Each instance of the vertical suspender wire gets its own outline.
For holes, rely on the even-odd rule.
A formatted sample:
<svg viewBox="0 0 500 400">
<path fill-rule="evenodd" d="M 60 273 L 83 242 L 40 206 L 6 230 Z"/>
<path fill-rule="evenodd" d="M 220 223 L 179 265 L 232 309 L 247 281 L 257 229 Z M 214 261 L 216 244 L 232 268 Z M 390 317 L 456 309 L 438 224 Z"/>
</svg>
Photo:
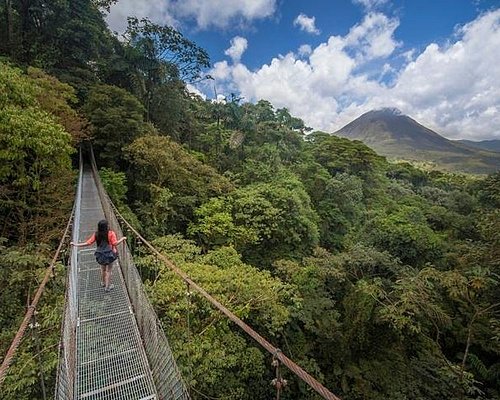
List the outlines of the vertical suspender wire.
<svg viewBox="0 0 500 400">
<path fill-rule="evenodd" d="M 330 400 L 341 400 L 323 385 L 275 347 L 263 337 L 244 322 L 196 283 L 189 276 L 155 248 L 126 221 L 112 202 L 108 199 L 111 206 L 115 213 L 144 244 L 147 247 L 177 275 L 182 278 L 184 282 L 194 289 L 204 297 L 216 308 L 238 326 L 278 360 L 325 399 Z"/>
<path fill-rule="evenodd" d="M 143 341 L 145 351 L 156 387 L 160 399 L 185 400 L 190 398 L 186 387 L 176 363 L 163 327 L 148 298 L 140 277 L 129 250 L 128 244 L 124 242 L 123 258 L 120 255 L 120 267 L 124 278 L 127 291 L 133 308 L 138 329 Z M 122 230 L 117 218 L 124 218 L 120 215 L 115 213 L 112 204 L 99 176 L 92 149 L 90 145 L 90 161 L 99 197 L 110 226 L 118 235 L 122 235 Z"/>
<path fill-rule="evenodd" d="M 186 285 L 186 290 L 187 312 L 187 317 L 186 315 L 187 323 L 187 337 L 188 349 L 187 360 L 189 371 L 189 384 L 186 386 L 191 393 L 191 387 L 193 379 L 193 367 L 192 369 L 193 361 L 191 355 L 192 354 L 191 331 L 190 317 L 191 307 L 191 293 L 189 283 L 185 281 Z"/>
<path fill-rule="evenodd" d="M 70 349 L 65 349 L 66 356 L 69 361 L 70 377 L 69 381 L 71 394 L 77 393 L 78 376 L 76 376 L 76 366 L 77 354 L 76 343 L 78 343 L 78 332 L 76 328 L 78 321 L 78 296 L 77 292 L 78 284 L 78 250 L 71 245 L 71 253 L 69 273 L 69 285 L 67 289 L 69 292 L 69 306 L 70 326 L 70 331 L 72 335 L 66 340 L 69 340 Z M 81 212 L 81 205 L 83 193 L 83 160 L 82 147 L 79 148 L 79 176 L 74 207 L 74 217 L 72 235 L 72 243 L 78 243 L 80 242 L 79 232 Z"/>
<path fill-rule="evenodd" d="M 43 370 L 43 362 L 41 352 L 40 337 L 38 331 L 39 325 L 36 320 L 36 309 L 33 314 L 30 326 L 32 333 L 32 338 L 35 343 L 35 348 L 37 356 L 37 359 L 39 367 L 39 371 L 40 387 L 41 387 L 43 400 L 47 400 L 45 382 Z"/>
</svg>

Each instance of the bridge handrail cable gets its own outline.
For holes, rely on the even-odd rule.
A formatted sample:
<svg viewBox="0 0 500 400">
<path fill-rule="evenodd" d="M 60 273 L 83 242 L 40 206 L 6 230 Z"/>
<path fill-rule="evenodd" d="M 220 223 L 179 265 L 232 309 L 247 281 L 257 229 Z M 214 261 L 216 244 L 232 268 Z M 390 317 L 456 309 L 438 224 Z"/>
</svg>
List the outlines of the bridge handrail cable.
<svg viewBox="0 0 500 400">
<path fill-rule="evenodd" d="M 54 398 L 60 400 L 70 400 L 74 399 L 75 383 L 76 355 L 76 329 L 78 314 L 77 281 L 78 251 L 71 246 L 69 263 L 66 278 L 66 284 L 63 319 L 61 325 L 61 333 L 59 347 L 59 361 L 56 378 L 55 393 Z M 79 231 L 78 227 L 80 223 L 81 203 L 83 179 L 83 161 L 82 150 L 80 147 L 79 152 L 79 170 L 77 186 L 73 211 L 73 219 L 72 240 L 75 244 L 79 242 Z"/>
<path fill-rule="evenodd" d="M 190 396 L 175 361 L 164 330 L 158 317 L 147 296 L 127 243 L 123 242 L 123 250 L 119 257 L 120 265 L 127 289 L 134 311 L 139 331 L 143 339 L 143 343 L 157 391 L 161 398 L 189 400 Z M 114 230 L 119 237 L 123 236 L 122 230 L 115 213 L 117 211 L 106 192 L 98 174 L 92 147 L 90 147 L 90 156 L 92 170 L 104 213 L 109 223 L 110 229 Z"/>
<path fill-rule="evenodd" d="M 258 333 L 234 314 L 189 277 L 186 273 L 179 268 L 170 260 L 160 252 L 143 237 L 122 215 L 103 189 L 103 196 L 104 196 L 116 215 L 138 239 L 156 255 L 160 259 L 191 288 L 193 288 L 209 301 L 215 307 L 270 353 L 273 357 L 284 365 L 325 399 L 330 400 L 341 400 L 318 381 L 285 355 L 280 349 L 274 346 Z M 92 152 L 92 166 L 98 178 L 97 168 Z M 100 186 L 102 184 L 99 179 Z"/>
<path fill-rule="evenodd" d="M 6 376 L 7 371 L 10 366 L 16 352 L 31 320 L 42 295 L 48 282 L 54 273 L 54 269 L 62 249 L 65 244 L 74 216 L 75 208 L 73 205 L 73 209 L 67 223 L 56 251 L 49 265 L 46 269 L 43 279 L 36 292 L 14 337 L 0 367 L 0 386 L 1 386 Z"/>
</svg>

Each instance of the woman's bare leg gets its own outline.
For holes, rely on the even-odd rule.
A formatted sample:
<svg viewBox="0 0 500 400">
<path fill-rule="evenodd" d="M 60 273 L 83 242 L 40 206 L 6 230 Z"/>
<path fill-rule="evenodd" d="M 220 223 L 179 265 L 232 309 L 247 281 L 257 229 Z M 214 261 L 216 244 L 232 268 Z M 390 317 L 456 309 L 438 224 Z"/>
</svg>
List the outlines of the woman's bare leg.
<svg viewBox="0 0 500 400">
<path fill-rule="evenodd" d="M 105 266 L 105 286 L 108 290 L 110 287 L 111 274 L 112 268 L 112 264 Z"/>
<path fill-rule="evenodd" d="M 106 270 L 106 266 L 102 265 L 101 266 L 101 286 L 105 286 Z"/>
</svg>

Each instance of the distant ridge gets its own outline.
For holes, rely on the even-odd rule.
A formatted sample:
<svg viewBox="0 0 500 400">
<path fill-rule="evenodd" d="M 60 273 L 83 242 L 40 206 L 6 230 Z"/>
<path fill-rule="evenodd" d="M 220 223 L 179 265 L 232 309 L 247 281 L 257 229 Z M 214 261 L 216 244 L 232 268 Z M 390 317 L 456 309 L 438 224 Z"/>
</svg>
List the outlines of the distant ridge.
<svg viewBox="0 0 500 400">
<path fill-rule="evenodd" d="M 362 115 L 333 134 L 355 140 L 360 140 L 380 154 L 393 159 L 399 159 L 422 162 L 431 162 L 441 169 L 474 173 L 491 173 L 500 169 L 500 154 L 479 150 L 445 138 L 406 115 L 396 108 L 385 108 L 378 110 L 373 110 Z"/>
<path fill-rule="evenodd" d="M 464 145 L 478 149 L 489 151 L 500 152 L 500 140 L 485 140 L 481 141 L 461 140 L 457 140 L 454 142 L 457 142 L 463 145 Z"/>
</svg>

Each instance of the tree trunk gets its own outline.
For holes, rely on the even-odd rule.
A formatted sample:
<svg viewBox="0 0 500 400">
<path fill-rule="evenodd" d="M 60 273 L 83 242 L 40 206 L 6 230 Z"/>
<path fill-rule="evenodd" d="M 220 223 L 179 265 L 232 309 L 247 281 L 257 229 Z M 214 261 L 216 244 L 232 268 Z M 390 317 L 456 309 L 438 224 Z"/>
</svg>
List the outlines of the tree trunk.
<svg viewBox="0 0 500 400">
<path fill-rule="evenodd" d="M 20 23 L 21 27 L 21 53 L 20 51 L 21 56 L 21 60 L 27 62 L 29 57 L 29 48 L 30 14 L 30 0 L 20 0 L 21 7 L 20 14 L 21 19 Z"/>
<path fill-rule="evenodd" d="M 12 0 L 5 0 L 5 17 L 6 27 L 7 41 L 6 39 L 7 53 L 12 56 L 13 50 L 13 21 L 12 4 Z"/>
<path fill-rule="evenodd" d="M 463 358 L 462 361 L 461 370 L 462 380 L 463 380 L 465 369 L 466 362 L 468 355 L 470 347 L 472 336 L 472 328 L 475 320 L 478 314 L 478 311 L 476 311 L 473 316 L 468 326 L 468 332 L 466 345 Z"/>
</svg>

